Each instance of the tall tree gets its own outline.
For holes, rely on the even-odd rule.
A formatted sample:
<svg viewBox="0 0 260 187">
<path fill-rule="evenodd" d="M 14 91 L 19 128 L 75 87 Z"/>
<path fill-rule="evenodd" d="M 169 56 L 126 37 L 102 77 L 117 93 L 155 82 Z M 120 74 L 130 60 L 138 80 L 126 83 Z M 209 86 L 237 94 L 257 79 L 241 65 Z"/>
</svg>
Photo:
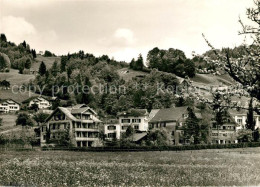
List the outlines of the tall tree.
<svg viewBox="0 0 260 187">
<path fill-rule="evenodd" d="M 252 135 L 253 139 L 255 142 L 258 141 L 259 137 L 259 133 L 257 128 L 257 131 L 255 128 L 256 122 L 254 118 L 253 100 L 253 98 L 251 98 L 249 103 L 247 116 L 246 123 L 246 128 L 252 131 Z"/>
<path fill-rule="evenodd" d="M 45 75 L 45 74 L 47 70 L 46 71 L 46 66 L 44 62 L 42 61 L 39 67 L 39 73 L 41 76 Z"/>
<path fill-rule="evenodd" d="M 194 140 L 194 144 L 199 144 L 200 142 L 200 130 L 199 121 L 195 114 L 196 113 L 194 113 L 192 108 L 189 107 L 187 108 L 188 112 L 188 117 L 185 122 L 184 130 L 184 134 L 187 139 L 189 139 L 193 138 Z"/>
<path fill-rule="evenodd" d="M 61 56 L 61 61 L 60 70 L 61 72 L 65 72 L 66 70 L 67 60 L 68 62 L 68 57 L 66 56 Z"/>
<path fill-rule="evenodd" d="M 7 38 L 6 38 L 5 34 L 1 34 L 0 39 L 1 41 L 6 42 L 7 42 Z"/>
<path fill-rule="evenodd" d="M 137 61 L 135 63 L 134 69 L 137 70 L 143 70 L 144 65 L 143 60 L 143 58 L 141 54 L 139 54 Z"/>
<path fill-rule="evenodd" d="M 0 57 L 0 71 L 6 68 L 7 66 L 7 64 L 3 56 L 1 54 Z"/>
<path fill-rule="evenodd" d="M 55 77 L 56 77 L 59 71 L 58 62 L 55 60 L 51 68 L 51 74 Z"/>
</svg>

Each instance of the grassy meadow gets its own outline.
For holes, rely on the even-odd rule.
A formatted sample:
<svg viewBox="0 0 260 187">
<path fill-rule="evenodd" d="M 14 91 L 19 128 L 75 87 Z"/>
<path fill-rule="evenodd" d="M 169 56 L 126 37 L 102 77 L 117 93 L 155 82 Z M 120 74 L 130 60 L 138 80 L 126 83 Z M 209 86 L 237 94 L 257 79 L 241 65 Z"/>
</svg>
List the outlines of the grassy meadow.
<svg viewBox="0 0 260 187">
<path fill-rule="evenodd" d="M 184 186 L 188 185 L 203 186 L 216 185 L 220 186 L 227 185 L 253 185 L 255 186 L 260 184 L 260 148 L 248 148 L 246 149 L 204 150 L 197 151 L 171 152 L 96 152 L 76 152 L 54 151 L 45 152 L 39 151 L 19 152 L 5 151 L 0 153 L 0 171 L 0 185 L 19 185 L 62 186 L 109 186 L 113 185 L 128 186 Z"/>
</svg>

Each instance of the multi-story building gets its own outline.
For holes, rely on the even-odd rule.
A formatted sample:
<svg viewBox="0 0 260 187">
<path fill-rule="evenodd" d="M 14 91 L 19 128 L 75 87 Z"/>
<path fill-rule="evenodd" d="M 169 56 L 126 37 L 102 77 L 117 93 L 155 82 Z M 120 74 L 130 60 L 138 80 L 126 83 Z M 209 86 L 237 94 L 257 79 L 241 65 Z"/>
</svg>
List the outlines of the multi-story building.
<svg viewBox="0 0 260 187">
<path fill-rule="evenodd" d="M 180 138 L 183 133 L 182 127 L 185 123 L 186 118 L 188 117 L 188 113 L 187 109 L 188 107 L 184 106 L 186 107 L 175 107 L 171 108 L 159 109 L 152 110 L 150 114 L 149 127 L 150 130 L 160 128 L 164 128 L 170 133 L 173 144 L 177 145 L 181 143 Z"/>
<path fill-rule="evenodd" d="M 237 137 L 237 125 L 235 121 L 231 118 L 228 118 L 226 122 L 222 125 L 217 125 L 214 121 L 211 130 L 211 142 L 215 144 L 223 144 L 232 143 L 236 143 L 238 142 Z"/>
<path fill-rule="evenodd" d="M 129 126 L 132 126 L 137 133 L 140 132 L 146 132 L 148 129 L 148 120 L 149 114 L 147 110 L 145 109 L 130 109 L 127 111 L 121 112 L 117 114 L 118 120 L 111 122 L 105 122 L 104 128 L 104 132 L 107 136 L 108 139 L 116 138 L 119 139 L 121 138 L 121 134 L 124 133 Z"/>
<path fill-rule="evenodd" d="M 17 102 L 11 99 L 7 99 L 0 102 L 0 113 L 4 113 L 15 112 L 20 110 L 20 104 Z"/>
<path fill-rule="evenodd" d="M 79 104 L 81 105 L 76 105 L 72 107 L 59 107 L 55 110 L 53 112 L 46 120 L 45 124 L 41 126 L 41 146 L 53 143 L 54 144 L 58 144 L 66 131 L 69 133 L 69 138 L 72 145 L 78 147 L 88 147 L 95 146 L 95 143 L 99 141 L 99 133 L 101 122 L 98 118 L 97 113 L 93 109 L 83 104 Z"/>
<path fill-rule="evenodd" d="M 52 106 L 51 102 L 46 99 L 42 97 L 37 97 L 29 101 L 29 105 L 27 106 L 32 107 L 35 103 L 38 107 L 38 109 L 46 109 L 51 107 Z"/>
</svg>

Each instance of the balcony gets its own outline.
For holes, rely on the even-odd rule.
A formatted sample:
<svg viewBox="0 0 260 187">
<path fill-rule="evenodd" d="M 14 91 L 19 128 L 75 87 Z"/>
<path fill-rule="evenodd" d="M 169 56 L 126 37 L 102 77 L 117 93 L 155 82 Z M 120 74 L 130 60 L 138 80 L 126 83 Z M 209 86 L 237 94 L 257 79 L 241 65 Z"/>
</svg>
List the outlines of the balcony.
<svg viewBox="0 0 260 187">
<path fill-rule="evenodd" d="M 94 141 L 98 140 L 98 137 L 94 138 L 95 137 L 76 137 L 76 141 Z"/>
</svg>

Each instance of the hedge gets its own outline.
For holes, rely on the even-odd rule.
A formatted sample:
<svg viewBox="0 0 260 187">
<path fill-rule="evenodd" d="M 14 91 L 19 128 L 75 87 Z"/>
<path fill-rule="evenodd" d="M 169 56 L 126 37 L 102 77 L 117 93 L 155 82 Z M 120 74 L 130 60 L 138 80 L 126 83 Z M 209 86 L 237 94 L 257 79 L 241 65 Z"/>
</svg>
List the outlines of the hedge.
<svg viewBox="0 0 260 187">
<path fill-rule="evenodd" d="M 179 151 L 192 150 L 213 149 L 228 149 L 237 148 L 256 147 L 260 147 L 260 142 L 249 142 L 247 143 L 227 144 L 215 144 L 195 145 L 191 145 L 171 146 L 139 146 L 119 147 L 42 147 L 43 152 L 44 151 L 53 150 L 61 150 L 76 151 L 80 151 L 101 152 L 109 152 L 130 151 Z"/>
</svg>

